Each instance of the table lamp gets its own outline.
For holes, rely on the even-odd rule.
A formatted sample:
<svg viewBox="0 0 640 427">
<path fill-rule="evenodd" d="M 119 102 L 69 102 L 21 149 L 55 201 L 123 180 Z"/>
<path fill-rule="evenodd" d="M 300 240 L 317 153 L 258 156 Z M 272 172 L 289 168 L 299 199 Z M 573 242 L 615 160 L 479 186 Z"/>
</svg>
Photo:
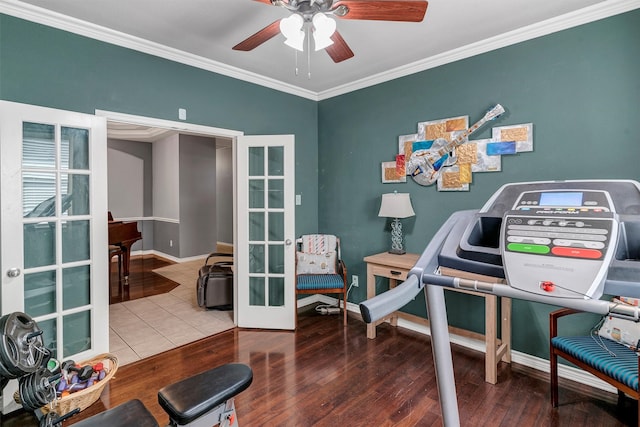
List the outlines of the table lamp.
<svg viewBox="0 0 640 427">
<path fill-rule="evenodd" d="M 406 252 L 403 248 L 403 242 L 402 225 L 399 219 L 410 217 L 415 215 L 411 202 L 409 193 L 400 193 L 396 192 L 392 193 L 383 194 L 380 209 L 378 215 L 380 217 L 394 218 L 391 224 L 391 249 L 388 253 L 397 254 L 405 254 Z"/>
</svg>

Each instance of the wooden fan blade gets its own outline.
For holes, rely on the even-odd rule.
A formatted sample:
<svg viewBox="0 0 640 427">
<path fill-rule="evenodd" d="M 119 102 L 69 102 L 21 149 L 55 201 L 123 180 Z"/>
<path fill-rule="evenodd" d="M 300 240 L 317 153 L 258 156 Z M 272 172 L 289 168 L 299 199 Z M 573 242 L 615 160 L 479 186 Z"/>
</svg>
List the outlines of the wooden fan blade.
<svg viewBox="0 0 640 427">
<path fill-rule="evenodd" d="M 275 36 L 280 33 L 280 19 L 271 24 L 249 37 L 232 48 L 233 50 L 248 51 L 252 50 Z"/>
<path fill-rule="evenodd" d="M 353 52 L 347 44 L 343 37 L 342 37 L 337 30 L 331 37 L 334 43 L 326 48 L 325 50 L 334 62 L 338 63 L 348 59 L 354 56 Z"/>
<path fill-rule="evenodd" d="M 414 22 L 421 22 L 424 18 L 428 4 L 427 0 L 341 0 L 334 3 L 332 10 L 336 11 L 335 16 L 343 19 L 374 20 Z M 339 10 L 343 8 L 344 11 Z"/>
<path fill-rule="evenodd" d="M 274 3 L 275 2 L 271 0 L 253 0 L 255 1 L 267 4 L 274 5 L 278 5 Z M 289 0 L 279 0 L 280 3 L 283 3 L 288 4 L 289 2 Z"/>
</svg>

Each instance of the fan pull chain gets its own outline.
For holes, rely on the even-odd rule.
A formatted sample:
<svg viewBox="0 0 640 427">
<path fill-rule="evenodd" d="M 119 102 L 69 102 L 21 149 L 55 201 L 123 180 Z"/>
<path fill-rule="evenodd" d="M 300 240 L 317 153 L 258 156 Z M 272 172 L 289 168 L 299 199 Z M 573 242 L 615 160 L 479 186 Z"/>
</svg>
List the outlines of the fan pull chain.
<svg viewBox="0 0 640 427">
<path fill-rule="evenodd" d="M 307 41 L 307 58 L 308 76 L 309 81 L 311 78 L 311 55 L 310 34 L 310 30 L 308 25 L 307 28 L 307 37 L 306 35 Z"/>
<path fill-rule="evenodd" d="M 297 76 L 299 75 L 298 58 L 298 54 L 296 49 L 294 49 L 295 59 L 295 76 Z"/>
</svg>

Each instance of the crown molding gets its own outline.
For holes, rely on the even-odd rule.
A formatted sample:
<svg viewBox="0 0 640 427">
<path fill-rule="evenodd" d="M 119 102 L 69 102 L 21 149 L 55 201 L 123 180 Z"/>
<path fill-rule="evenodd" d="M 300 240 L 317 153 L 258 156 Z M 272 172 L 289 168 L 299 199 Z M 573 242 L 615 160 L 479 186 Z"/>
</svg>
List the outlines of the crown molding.
<svg viewBox="0 0 640 427">
<path fill-rule="evenodd" d="M 640 0 L 608 0 L 580 10 L 566 14 L 483 40 L 426 58 L 403 66 L 318 93 L 318 99 L 323 100 L 413 74 L 494 50 L 550 34 L 640 8 Z"/>
<path fill-rule="evenodd" d="M 321 92 L 314 92 L 270 78 L 156 43 L 38 7 L 16 0 L 0 0 L 0 12 L 9 15 L 77 34 L 108 43 L 131 49 L 266 87 L 316 101 L 323 100 L 399 78 L 511 45 L 640 8 L 640 0 L 607 0 L 592 6 L 477 42 L 446 52 L 441 53 L 409 64 Z"/>
<path fill-rule="evenodd" d="M 183 51 L 88 22 L 16 0 L 0 0 L 0 13 L 9 15 L 111 44 L 134 50 L 237 79 L 316 101 L 318 100 L 317 93 L 267 77 Z"/>
</svg>

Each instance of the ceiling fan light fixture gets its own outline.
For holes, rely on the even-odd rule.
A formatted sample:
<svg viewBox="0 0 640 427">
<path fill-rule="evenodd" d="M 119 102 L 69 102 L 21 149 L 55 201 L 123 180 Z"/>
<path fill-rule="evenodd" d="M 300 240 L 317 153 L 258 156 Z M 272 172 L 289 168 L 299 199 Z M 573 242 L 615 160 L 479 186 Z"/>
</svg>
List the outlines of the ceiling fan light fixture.
<svg viewBox="0 0 640 427">
<path fill-rule="evenodd" d="M 303 44 L 305 36 L 305 32 L 302 29 L 304 22 L 303 17 L 295 13 L 286 18 L 283 18 L 280 22 L 280 31 L 286 37 L 285 44 L 299 51 L 303 51 Z"/>
<path fill-rule="evenodd" d="M 315 47 L 315 51 L 321 50 L 326 48 L 334 43 L 331 37 L 336 32 L 336 24 L 335 20 L 319 12 L 314 15 L 312 19 L 314 30 L 313 34 Z"/>
</svg>

